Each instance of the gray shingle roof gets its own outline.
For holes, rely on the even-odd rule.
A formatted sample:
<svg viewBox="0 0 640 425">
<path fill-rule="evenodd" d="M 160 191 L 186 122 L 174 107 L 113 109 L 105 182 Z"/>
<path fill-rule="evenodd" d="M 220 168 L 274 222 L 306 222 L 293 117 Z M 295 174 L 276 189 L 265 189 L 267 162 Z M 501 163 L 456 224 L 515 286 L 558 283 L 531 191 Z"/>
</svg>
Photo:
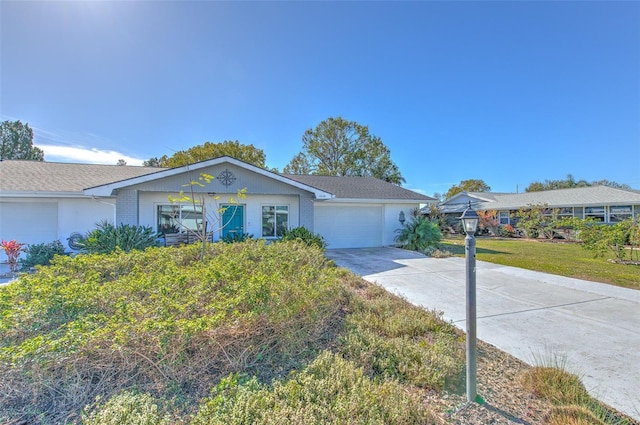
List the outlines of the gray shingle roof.
<svg viewBox="0 0 640 425">
<path fill-rule="evenodd" d="M 127 166 L 29 161 L 4 160 L 0 162 L 0 192 L 19 192 L 82 193 L 83 189 L 104 185 L 167 170 L 162 168 Z M 302 184 L 333 194 L 336 198 L 351 199 L 378 199 L 424 201 L 431 201 L 435 199 L 383 181 L 369 177 L 343 177 L 300 175 L 283 175 L 282 176 Z"/>
<path fill-rule="evenodd" d="M 294 175 L 290 174 L 283 174 L 283 176 L 295 181 L 333 194 L 336 198 L 347 199 L 369 199 L 373 200 L 380 199 L 406 200 L 421 201 L 434 201 L 435 199 L 384 181 L 371 177 L 343 176 Z"/>
<path fill-rule="evenodd" d="M 612 188 L 607 186 L 592 186 L 588 187 L 552 190 L 535 192 L 529 192 L 514 194 L 496 193 L 470 192 L 466 194 L 480 200 L 474 208 L 481 209 L 514 210 L 531 205 L 547 204 L 550 208 L 614 205 L 640 205 L 640 195 L 637 191 Z M 453 201 L 441 204 L 450 212 L 463 211 L 467 204 L 457 202 Z"/>
<path fill-rule="evenodd" d="M 2 160 L 0 164 L 0 191 L 15 192 L 61 192 L 65 193 L 76 192 L 82 193 L 84 188 L 100 185 L 123 180 L 159 171 L 163 169 L 149 167 L 66 163 L 34 161 Z"/>
</svg>

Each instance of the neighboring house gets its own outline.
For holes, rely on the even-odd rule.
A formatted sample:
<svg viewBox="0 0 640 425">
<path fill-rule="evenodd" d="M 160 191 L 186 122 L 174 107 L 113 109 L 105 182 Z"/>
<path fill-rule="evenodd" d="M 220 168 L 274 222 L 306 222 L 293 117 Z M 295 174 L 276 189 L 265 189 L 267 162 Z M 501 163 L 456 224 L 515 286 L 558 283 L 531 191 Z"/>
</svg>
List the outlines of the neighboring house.
<svg viewBox="0 0 640 425">
<path fill-rule="evenodd" d="M 500 225 L 515 224 L 513 214 L 521 208 L 525 208 L 537 205 L 546 205 L 549 209 L 549 215 L 554 208 L 560 217 L 592 218 L 605 223 L 615 223 L 631 217 L 640 217 L 640 191 L 618 189 L 605 186 L 592 186 L 587 187 L 520 193 L 462 192 L 439 204 L 440 211 L 448 216 L 459 215 L 470 204 L 476 210 L 496 210 Z"/>
<path fill-rule="evenodd" d="M 408 217 L 414 208 L 435 203 L 435 199 L 374 178 L 289 175 L 278 174 L 229 157 L 221 157 L 183 167 L 170 169 L 22 161 L 0 161 L 0 237 L 27 243 L 44 243 L 56 240 L 66 243 L 69 236 L 75 232 L 84 233 L 94 228 L 97 222 L 107 220 L 113 223 L 150 226 L 160 233 L 172 233 L 181 230 L 182 226 L 193 226 L 202 216 L 201 209 L 189 203 L 169 203 L 168 196 L 177 197 L 180 190 L 189 191 L 188 183 L 204 173 L 214 176 L 214 180 L 194 189 L 205 201 L 205 211 L 216 211 L 219 207 L 229 206 L 220 217 L 226 226 L 220 228 L 218 220 L 209 220 L 207 229 L 213 232 L 212 239 L 217 240 L 229 233 L 246 233 L 258 238 L 277 239 L 285 229 L 302 226 L 323 236 L 331 248 L 370 247 L 393 245 L 401 212 Z M 237 199 L 237 191 L 246 187 L 246 199 Z M 227 203 L 232 196 L 238 203 Z"/>
</svg>

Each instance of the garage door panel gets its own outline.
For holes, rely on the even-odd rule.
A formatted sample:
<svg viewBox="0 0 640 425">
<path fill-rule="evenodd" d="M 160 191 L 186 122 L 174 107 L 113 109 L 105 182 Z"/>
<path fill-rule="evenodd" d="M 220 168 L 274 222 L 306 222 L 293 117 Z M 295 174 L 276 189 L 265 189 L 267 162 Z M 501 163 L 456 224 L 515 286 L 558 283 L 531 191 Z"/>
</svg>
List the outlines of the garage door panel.
<svg viewBox="0 0 640 425">
<path fill-rule="evenodd" d="M 57 239 L 57 215 L 58 207 L 56 203 L 31 203 L 9 202 L 2 202 L 0 205 L 0 235 L 3 239 L 8 240 L 14 239 L 20 242 L 29 244 L 38 243 L 45 241 L 49 242 Z"/>
<path fill-rule="evenodd" d="M 382 240 L 383 219 L 382 206 L 322 206 L 315 209 L 314 231 L 322 235 L 329 244 L 329 248 L 372 247 L 381 246 Z"/>
</svg>

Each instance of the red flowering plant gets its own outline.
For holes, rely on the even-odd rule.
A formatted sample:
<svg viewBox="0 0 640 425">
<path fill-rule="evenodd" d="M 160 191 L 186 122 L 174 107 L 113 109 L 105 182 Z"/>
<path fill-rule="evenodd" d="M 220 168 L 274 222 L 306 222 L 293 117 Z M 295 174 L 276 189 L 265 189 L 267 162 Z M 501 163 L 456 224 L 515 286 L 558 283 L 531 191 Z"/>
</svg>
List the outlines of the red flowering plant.
<svg viewBox="0 0 640 425">
<path fill-rule="evenodd" d="M 23 247 L 23 245 L 15 240 L 8 241 L 2 240 L 0 244 L 8 258 L 8 263 L 11 273 L 15 273 L 17 270 L 18 262 L 18 258 Z"/>
</svg>

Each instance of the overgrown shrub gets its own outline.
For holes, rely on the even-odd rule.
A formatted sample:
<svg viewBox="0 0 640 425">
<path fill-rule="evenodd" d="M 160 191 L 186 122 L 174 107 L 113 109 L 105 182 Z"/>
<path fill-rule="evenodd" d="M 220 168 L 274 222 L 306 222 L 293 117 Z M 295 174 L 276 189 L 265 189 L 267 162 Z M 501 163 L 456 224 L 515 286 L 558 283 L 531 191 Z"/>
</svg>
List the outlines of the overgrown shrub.
<svg viewBox="0 0 640 425">
<path fill-rule="evenodd" d="M 321 235 L 313 233 L 304 227 L 296 227 L 298 228 L 288 229 L 283 233 L 281 240 L 284 241 L 300 241 L 309 246 L 315 246 L 323 250 L 327 248 L 327 243 Z"/>
<path fill-rule="evenodd" d="M 462 346 L 463 341 L 456 332 L 454 326 L 439 319 L 439 315 L 408 304 L 403 300 L 387 293 L 383 288 L 373 285 L 369 285 L 359 289 L 360 295 L 352 300 L 350 307 L 353 311 L 346 319 L 344 332 L 339 349 L 345 358 L 364 368 L 366 374 L 395 380 L 441 391 L 446 384 L 456 379 L 460 374 L 464 366 Z"/>
<path fill-rule="evenodd" d="M 241 383 L 237 376 L 231 376 L 220 383 L 192 421 L 192 425 L 246 425 L 259 424 L 282 425 L 298 424 L 401 425 L 433 423 L 435 419 L 418 397 L 407 392 L 398 384 L 392 381 L 375 382 L 367 377 L 363 370 L 338 356 L 325 351 L 303 371 L 293 374 L 285 382 L 276 382 L 270 387 L 264 386 L 254 379 Z"/>
<path fill-rule="evenodd" d="M 579 237 L 582 243 L 582 247 L 596 256 L 602 256 L 608 252 L 614 255 L 617 260 L 624 260 L 633 256 L 634 252 L 628 248 L 638 230 L 638 225 L 634 223 L 632 218 L 624 221 L 616 223 L 612 225 L 588 223 L 582 225 L 580 229 Z"/>
<path fill-rule="evenodd" d="M 307 362 L 331 339 L 342 318 L 344 291 L 335 275 L 337 269 L 324 267 L 326 260 L 320 250 L 292 242 L 267 245 L 258 241 L 234 244 L 208 244 L 204 262 L 200 260 L 200 246 L 190 245 L 174 249 L 158 248 L 107 255 L 90 254 L 73 257 L 57 256 L 48 268 L 40 268 L 35 274 L 22 276 L 18 283 L 0 288 L 0 418 L 23 417 L 28 423 L 71 422 L 79 410 L 99 396 L 106 400 L 112 395 L 134 388 L 157 397 L 163 395 L 190 401 L 202 396 L 222 377 L 234 372 L 245 372 L 267 381 Z"/>
<path fill-rule="evenodd" d="M 413 217 L 400 229 L 396 230 L 397 235 L 394 240 L 403 248 L 416 251 L 423 252 L 429 248 L 435 248 L 440 243 L 442 236 L 439 226 L 436 222 L 432 222 L 425 216 L 420 215 Z"/>
<path fill-rule="evenodd" d="M 65 248 L 59 240 L 57 240 L 52 242 L 39 244 L 28 245 L 24 250 L 26 254 L 25 258 L 19 260 L 22 270 L 26 272 L 37 265 L 48 265 L 55 255 L 65 255 Z"/>
<path fill-rule="evenodd" d="M 81 247 L 84 252 L 94 254 L 106 254 L 114 252 L 117 249 L 127 252 L 134 250 L 143 250 L 157 244 L 156 240 L 158 235 L 153 231 L 151 227 L 123 224 L 116 226 L 106 221 L 97 224 L 95 229 L 89 232 L 77 241 L 77 245 Z"/>
<path fill-rule="evenodd" d="M 171 425 L 171 420 L 170 415 L 163 414 L 153 397 L 148 394 L 144 394 L 129 392 L 124 392 L 114 396 L 104 403 L 98 403 L 89 414 L 83 415 L 82 424 L 87 425 Z"/>
</svg>

